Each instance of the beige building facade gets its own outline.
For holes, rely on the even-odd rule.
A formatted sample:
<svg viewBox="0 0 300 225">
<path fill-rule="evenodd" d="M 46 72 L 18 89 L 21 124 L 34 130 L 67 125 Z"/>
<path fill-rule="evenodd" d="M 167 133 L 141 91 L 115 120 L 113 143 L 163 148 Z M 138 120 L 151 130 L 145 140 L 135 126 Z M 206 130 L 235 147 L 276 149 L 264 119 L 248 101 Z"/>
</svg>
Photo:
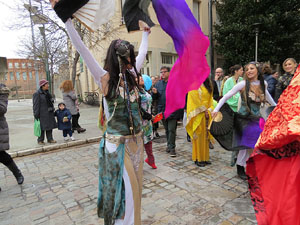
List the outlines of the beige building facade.
<svg viewBox="0 0 300 225">
<path fill-rule="evenodd" d="M 158 22 L 152 5 L 150 5 L 149 10 L 150 15 L 153 21 L 156 25 L 151 28 L 151 33 L 149 36 L 149 42 L 148 53 L 141 72 L 142 74 L 146 74 L 151 76 L 155 76 L 159 75 L 160 69 L 163 66 L 167 66 L 172 67 L 178 57 L 172 40 L 162 29 Z M 103 66 L 107 50 L 111 41 L 118 38 L 130 41 L 135 46 L 135 50 L 137 53 L 141 42 L 142 32 L 138 32 L 128 33 L 122 18 L 122 5 L 125 0 L 116 0 L 116 10 L 115 15 L 108 27 L 107 37 L 102 37 L 100 41 L 98 41 L 96 45 L 90 40 L 83 39 L 84 41 L 98 61 L 102 67 Z M 186 1 L 202 29 L 203 33 L 207 36 L 209 36 L 209 0 L 186 0 Z M 84 92 L 98 91 L 98 88 L 82 60 L 80 63 L 78 61 L 76 83 L 76 89 L 78 93 L 84 95 Z M 210 63 L 209 48 L 206 55 L 209 65 Z M 215 12 L 215 8 L 213 5 L 213 18 L 216 18 Z"/>
</svg>

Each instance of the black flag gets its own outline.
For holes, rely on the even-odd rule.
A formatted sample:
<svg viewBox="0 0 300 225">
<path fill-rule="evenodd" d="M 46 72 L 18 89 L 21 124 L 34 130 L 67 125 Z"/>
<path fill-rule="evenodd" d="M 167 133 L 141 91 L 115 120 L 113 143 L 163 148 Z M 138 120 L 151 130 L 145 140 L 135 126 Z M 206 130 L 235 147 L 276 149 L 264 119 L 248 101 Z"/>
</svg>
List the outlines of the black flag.
<svg viewBox="0 0 300 225">
<path fill-rule="evenodd" d="M 128 32 L 140 30 L 139 24 L 139 20 L 143 21 L 144 22 L 150 27 L 154 26 L 155 25 L 150 18 L 148 12 L 148 10 L 151 0 L 126 0 L 123 9 L 123 14 L 125 22 Z"/>
</svg>

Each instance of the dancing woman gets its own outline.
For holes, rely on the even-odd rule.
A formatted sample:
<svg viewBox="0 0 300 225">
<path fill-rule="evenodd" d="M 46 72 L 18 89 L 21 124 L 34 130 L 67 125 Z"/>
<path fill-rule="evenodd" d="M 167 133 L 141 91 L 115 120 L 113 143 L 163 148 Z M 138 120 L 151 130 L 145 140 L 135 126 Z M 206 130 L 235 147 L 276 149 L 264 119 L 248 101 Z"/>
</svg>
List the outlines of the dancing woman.
<svg viewBox="0 0 300 225">
<path fill-rule="evenodd" d="M 66 29 L 73 44 L 84 60 L 104 96 L 103 102 L 107 129 L 100 144 L 99 155 L 99 185 L 98 208 L 98 216 L 104 219 L 105 225 L 133 224 L 136 225 L 141 225 L 141 209 L 143 157 L 144 148 L 141 124 L 141 119 L 138 101 L 139 93 L 139 85 L 135 78 L 139 81 L 139 72 L 142 66 L 147 53 L 148 43 L 148 36 L 151 30 L 145 26 L 142 41 L 137 58 L 135 58 L 134 47 L 129 42 L 122 40 L 114 40 L 110 45 L 106 56 L 104 70 L 97 62 L 82 41 L 69 18 L 65 22 Z M 53 4 L 55 10 L 55 0 Z"/>
<path fill-rule="evenodd" d="M 257 63 L 253 62 L 249 62 L 245 67 L 245 80 L 241 81 L 230 90 L 219 102 L 212 114 L 213 118 L 215 117 L 217 113 L 226 101 L 240 91 L 242 101 L 241 102 L 241 106 L 238 113 L 244 116 L 250 115 L 254 116 L 259 117 L 261 116 L 260 111 L 261 105 L 265 103 L 265 101 L 269 102 L 273 106 L 277 105 L 267 90 L 267 84 L 264 80 Z M 245 170 L 244 168 L 254 146 L 260 134 L 256 132 L 251 136 L 251 140 L 249 140 L 252 144 L 251 148 L 244 150 L 240 150 L 238 155 L 237 162 L 237 170 L 239 177 L 245 180 L 246 179 Z M 259 127 L 258 129 L 254 128 L 259 132 Z"/>
</svg>

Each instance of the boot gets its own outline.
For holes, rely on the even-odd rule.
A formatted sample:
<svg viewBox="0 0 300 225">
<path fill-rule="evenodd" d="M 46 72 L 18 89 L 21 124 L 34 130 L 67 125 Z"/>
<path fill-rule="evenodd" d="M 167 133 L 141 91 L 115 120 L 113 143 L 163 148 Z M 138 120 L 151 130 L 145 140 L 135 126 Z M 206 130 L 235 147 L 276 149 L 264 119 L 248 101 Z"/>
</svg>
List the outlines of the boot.
<svg viewBox="0 0 300 225">
<path fill-rule="evenodd" d="M 150 165 L 149 161 L 147 157 L 145 160 L 146 163 L 154 169 L 157 169 L 157 167 L 154 162 L 151 164 Z"/>
<path fill-rule="evenodd" d="M 170 150 L 167 146 L 166 151 L 166 153 L 170 153 Z"/>
<path fill-rule="evenodd" d="M 176 157 L 176 153 L 175 149 L 170 149 L 170 157 Z"/>
<path fill-rule="evenodd" d="M 77 128 L 77 132 L 80 133 L 82 133 L 86 131 L 86 129 L 79 127 L 81 128 Z"/>
<path fill-rule="evenodd" d="M 237 173 L 239 177 L 243 180 L 246 180 L 247 178 L 246 174 L 245 173 L 245 168 L 243 166 L 237 165 Z"/>
<path fill-rule="evenodd" d="M 12 172 L 16 179 L 18 184 L 22 184 L 24 182 L 24 178 L 21 172 L 13 160 L 7 167 L 8 167 L 11 172 Z"/>
</svg>

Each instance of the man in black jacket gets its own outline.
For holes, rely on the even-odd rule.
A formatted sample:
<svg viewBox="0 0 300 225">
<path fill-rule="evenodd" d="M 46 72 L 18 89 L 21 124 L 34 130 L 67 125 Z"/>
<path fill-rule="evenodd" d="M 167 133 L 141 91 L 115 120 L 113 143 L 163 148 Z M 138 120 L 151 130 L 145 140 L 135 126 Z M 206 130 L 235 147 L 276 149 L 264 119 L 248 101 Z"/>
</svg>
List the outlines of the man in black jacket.
<svg viewBox="0 0 300 225">
<path fill-rule="evenodd" d="M 165 129 L 167 140 L 167 147 L 166 152 L 171 154 L 169 155 L 172 157 L 176 157 L 176 153 L 175 151 L 176 143 L 175 145 L 176 138 L 177 120 L 181 119 L 183 116 L 183 110 L 178 110 L 173 113 L 166 119 L 164 117 L 163 122 L 163 124 Z M 170 72 L 170 68 L 168 67 L 163 66 L 160 70 L 160 75 L 161 73 L 162 80 L 158 81 L 152 90 L 152 95 L 153 99 L 158 99 L 158 103 L 157 107 L 158 109 L 158 113 L 164 112 L 165 111 L 166 101 L 166 89 L 169 76 Z"/>
</svg>

